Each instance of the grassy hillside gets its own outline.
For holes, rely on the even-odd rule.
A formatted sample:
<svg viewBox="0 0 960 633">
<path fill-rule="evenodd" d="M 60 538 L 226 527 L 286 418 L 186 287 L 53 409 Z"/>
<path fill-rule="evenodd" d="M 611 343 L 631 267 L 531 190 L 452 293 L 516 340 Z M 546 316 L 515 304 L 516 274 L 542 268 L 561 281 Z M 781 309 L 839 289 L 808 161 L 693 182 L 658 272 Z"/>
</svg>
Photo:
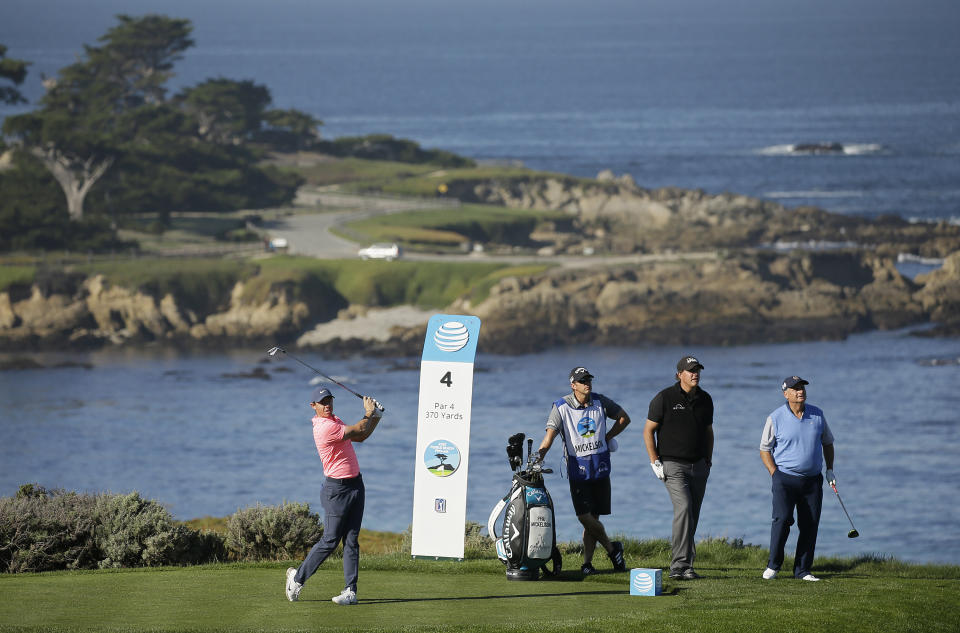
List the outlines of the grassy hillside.
<svg viewBox="0 0 960 633">
<path fill-rule="evenodd" d="M 494 559 L 448 562 L 414 561 L 403 553 L 362 555 L 358 607 L 338 607 L 328 600 L 343 587 L 339 560 L 330 559 L 303 589 L 300 602 L 290 604 L 282 594 L 285 563 L 211 565 L 198 567 L 7 575 L 0 577 L 0 631 L 489 631 L 601 631 L 609 633 L 716 631 L 728 632 L 956 631 L 960 607 L 960 571 L 957 567 L 908 565 L 874 558 L 821 560 L 814 569 L 823 582 L 808 583 L 791 579 L 761 580 L 765 550 L 717 540 L 699 547 L 702 581 L 664 581 L 664 595 L 655 598 L 629 596 L 628 574 L 608 572 L 582 579 L 578 571 L 565 571 L 559 579 L 536 582 L 507 582 L 501 562 Z M 666 567 L 670 555 L 667 541 L 627 541 L 627 562 L 630 567 Z M 580 558 L 575 552 L 565 556 L 564 568 L 579 569 Z M 608 562 L 596 560 L 598 569 L 608 569 Z"/>
</svg>

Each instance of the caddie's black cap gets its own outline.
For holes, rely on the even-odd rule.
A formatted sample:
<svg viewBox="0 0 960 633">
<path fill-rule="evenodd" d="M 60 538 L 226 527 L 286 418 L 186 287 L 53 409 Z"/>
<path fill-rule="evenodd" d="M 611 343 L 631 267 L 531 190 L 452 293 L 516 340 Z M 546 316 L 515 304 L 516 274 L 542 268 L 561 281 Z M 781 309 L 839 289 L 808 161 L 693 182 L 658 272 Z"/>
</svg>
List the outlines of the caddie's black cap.
<svg viewBox="0 0 960 633">
<path fill-rule="evenodd" d="M 699 361 L 698 359 L 691 355 L 687 355 L 680 359 L 677 364 L 677 371 L 692 371 L 695 369 L 703 369 L 704 367 Z"/>
<path fill-rule="evenodd" d="M 784 379 L 781 384 L 782 391 L 800 386 L 809 384 L 809 382 L 803 379 L 798 376 L 791 376 Z"/>
<path fill-rule="evenodd" d="M 316 388 L 312 393 L 310 403 L 320 402 L 326 397 L 334 397 L 329 389 L 321 386 Z"/>
<path fill-rule="evenodd" d="M 571 383 L 575 382 L 579 382 L 585 379 L 591 379 L 595 377 L 584 367 L 580 366 L 571 370 L 569 377 Z"/>
</svg>

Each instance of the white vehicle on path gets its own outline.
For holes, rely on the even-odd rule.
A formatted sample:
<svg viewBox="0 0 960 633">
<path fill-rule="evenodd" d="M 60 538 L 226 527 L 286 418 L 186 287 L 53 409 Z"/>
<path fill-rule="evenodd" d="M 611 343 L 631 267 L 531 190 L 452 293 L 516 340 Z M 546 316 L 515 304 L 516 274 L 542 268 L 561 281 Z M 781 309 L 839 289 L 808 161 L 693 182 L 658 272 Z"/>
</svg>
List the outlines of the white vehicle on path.
<svg viewBox="0 0 960 633">
<path fill-rule="evenodd" d="M 387 261 L 391 261 L 401 256 L 401 250 L 398 244 L 377 243 L 365 248 L 359 250 L 358 254 L 363 260 L 372 259 L 384 259 Z"/>
</svg>

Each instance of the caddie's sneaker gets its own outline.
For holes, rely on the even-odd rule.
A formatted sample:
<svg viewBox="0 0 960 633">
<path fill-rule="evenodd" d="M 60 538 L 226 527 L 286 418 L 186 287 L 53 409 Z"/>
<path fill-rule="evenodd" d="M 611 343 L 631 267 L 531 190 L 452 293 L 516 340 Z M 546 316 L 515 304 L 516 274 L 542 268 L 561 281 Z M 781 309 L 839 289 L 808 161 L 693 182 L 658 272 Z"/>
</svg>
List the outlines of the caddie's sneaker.
<svg viewBox="0 0 960 633">
<path fill-rule="evenodd" d="M 613 553 L 607 553 L 613 565 L 615 571 L 619 572 L 626 571 L 626 567 L 624 555 L 624 548 L 622 542 L 615 541 L 610 544 L 613 546 Z"/>
<path fill-rule="evenodd" d="M 669 574 L 670 579 L 678 580 L 682 580 L 684 576 L 684 570 L 671 570 Z"/>
<path fill-rule="evenodd" d="M 814 582 L 820 581 L 820 579 L 809 573 L 801 577 L 801 580 L 807 581 Z"/>
<path fill-rule="evenodd" d="M 702 577 L 693 570 L 693 567 L 685 569 L 681 577 L 685 580 L 694 580 L 699 579 Z"/>
<path fill-rule="evenodd" d="M 596 569 L 592 565 L 591 563 L 586 563 L 581 566 L 581 572 L 583 576 L 593 575 L 597 573 Z"/>
<path fill-rule="evenodd" d="M 297 568 L 288 568 L 286 572 L 286 577 L 285 592 L 286 596 L 289 601 L 297 601 L 303 585 L 295 581 L 295 576 L 297 572 Z"/>
<path fill-rule="evenodd" d="M 356 594 L 352 589 L 346 588 L 339 595 L 332 598 L 332 602 L 339 605 L 355 605 L 359 603 Z"/>
<path fill-rule="evenodd" d="M 776 578 L 778 571 L 771 568 L 766 568 L 761 577 L 766 580 L 770 580 Z"/>
</svg>

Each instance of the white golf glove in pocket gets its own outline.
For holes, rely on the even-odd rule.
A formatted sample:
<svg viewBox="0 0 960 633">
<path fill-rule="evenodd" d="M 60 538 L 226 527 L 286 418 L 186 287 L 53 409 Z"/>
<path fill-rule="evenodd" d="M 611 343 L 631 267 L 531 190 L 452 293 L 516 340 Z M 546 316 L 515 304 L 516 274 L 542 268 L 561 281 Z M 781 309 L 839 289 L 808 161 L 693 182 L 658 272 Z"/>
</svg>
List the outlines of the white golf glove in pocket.
<svg viewBox="0 0 960 633">
<path fill-rule="evenodd" d="M 663 466 L 659 459 L 654 462 L 650 464 L 657 478 L 662 481 L 665 481 L 665 477 L 664 470 Z"/>
</svg>

